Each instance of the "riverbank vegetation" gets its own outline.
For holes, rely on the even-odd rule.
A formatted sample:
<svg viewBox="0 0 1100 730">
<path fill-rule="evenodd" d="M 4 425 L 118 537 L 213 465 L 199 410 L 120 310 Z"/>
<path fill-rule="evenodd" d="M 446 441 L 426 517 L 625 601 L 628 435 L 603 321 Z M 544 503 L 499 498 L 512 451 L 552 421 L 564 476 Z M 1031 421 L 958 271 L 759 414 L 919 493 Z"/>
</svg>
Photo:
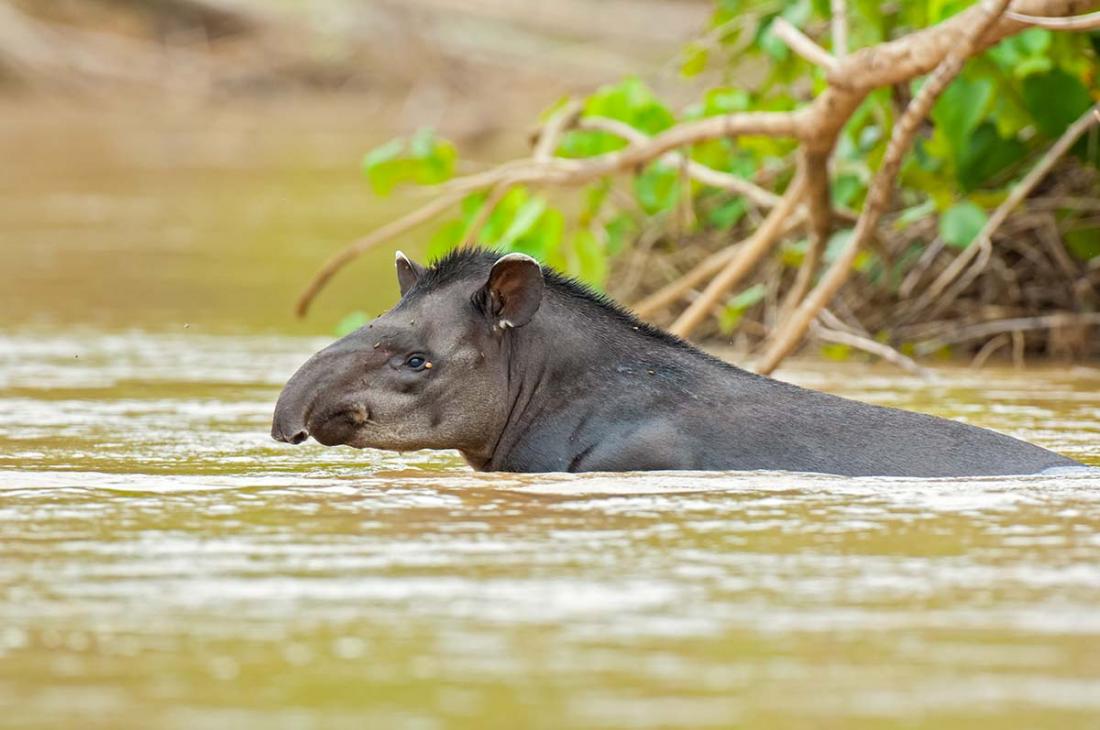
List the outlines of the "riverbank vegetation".
<svg viewBox="0 0 1100 730">
<path fill-rule="evenodd" d="M 684 49 L 680 69 L 686 83 L 701 89 L 696 102 L 675 109 L 633 76 L 583 98 L 563 98 L 545 112 L 529 157 L 461 176 L 456 146 L 425 131 L 375 149 L 364 159 L 364 170 L 379 195 L 405 184 L 431 187 L 436 196 L 426 205 L 365 237 L 329 261 L 300 299 L 300 313 L 334 272 L 365 249 L 393 241 L 413 227 L 433 223 L 432 253 L 476 242 L 531 254 L 634 303 L 635 310 L 685 336 L 730 336 L 758 356 L 758 368 L 769 373 L 808 336 L 826 345 L 826 353 L 841 357 L 856 348 L 918 370 L 911 357 L 954 351 L 982 361 L 998 351 L 1080 357 L 1096 354 L 1100 278 L 1100 220 L 1098 216 L 1097 51 L 1096 17 L 1067 18 L 1088 4 L 1061 0 L 967 3 L 766 2 L 719 0 L 707 31 Z"/>
<path fill-rule="evenodd" d="M 992 357 L 1086 358 L 1100 354 L 1100 141 L 1096 115 L 1099 36 L 1092 4 L 1078 0 L 876 3 L 817 0 L 631 0 L 571 0 L 533 9 L 523 3 L 419 0 L 366 3 L 227 0 L 0 0 L 0 81 L 7 90 L 42 89 L 103 99 L 121 89 L 164 92 L 175 103 L 214 103 L 301 91 L 401 101 L 392 125 L 408 133 L 366 153 L 361 165 L 373 195 L 394 201 L 399 214 L 330 258 L 300 297 L 299 314 L 343 265 L 372 248 L 405 246 L 435 254 L 472 242 L 530 253 L 631 304 L 638 313 L 686 337 L 731 343 L 767 372 L 804 343 L 832 358 L 867 352 L 917 371 L 922 358 L 956 355 L 981 363 Z M 531 129 L 529 154 L 499 165 L 482 142 Z"/>
</svg>

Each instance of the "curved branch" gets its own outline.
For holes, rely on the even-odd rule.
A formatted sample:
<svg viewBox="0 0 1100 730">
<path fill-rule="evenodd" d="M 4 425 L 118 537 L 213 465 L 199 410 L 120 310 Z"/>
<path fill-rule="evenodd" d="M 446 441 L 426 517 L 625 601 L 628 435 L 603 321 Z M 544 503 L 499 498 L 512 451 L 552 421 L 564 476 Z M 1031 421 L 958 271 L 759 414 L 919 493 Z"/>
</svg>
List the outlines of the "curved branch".
<svg viewBox="0 0 1100 730">
<path fill-rule="evenodd" d="M 390 223 L 379 228 L 342 249 L 328 259 L 312 278 L 303 291 L 296 304 L 296 312 L 299 317 L 305 316 L 314 298 L 338 270 L 366 251 L 407 231 L 431 220 L 443 213 L 461 200 L 465 193 L 460 191 L 442 195 L 431 202 Z"/>
<path fill-rule="evenodd" d="M 717 170 L 690 159 L 677 152 L 668 152 L 660 158 L 673 166 L 686 165 L 687 174 L 693 179 L 708 186 L 742 195 L 761 207 L 772 208 L 781 200 L 779 196 L 735 175 Z M 577 128 L 601 131 L 620 137 L 632 143 L 643 143 L 651 138 L 646 134 L 623 122 L 605 117 L 586 117 L 579 120 Z"/>
</svg>

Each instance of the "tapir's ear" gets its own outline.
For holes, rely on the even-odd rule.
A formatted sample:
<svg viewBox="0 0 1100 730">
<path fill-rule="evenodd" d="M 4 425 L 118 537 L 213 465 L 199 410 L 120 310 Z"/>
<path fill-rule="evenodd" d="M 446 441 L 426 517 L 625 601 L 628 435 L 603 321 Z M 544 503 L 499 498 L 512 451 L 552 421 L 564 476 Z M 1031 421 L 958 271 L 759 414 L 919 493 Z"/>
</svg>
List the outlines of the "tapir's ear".
<svg viewBox="0 0 1100 730">
<path fill-rule="evenodd" d="M 395 257 L 395 262 L 400 292 L 402 296 L 415 284 L 424 271 L 424 267 L 414 262 L 410 259 L 401 251 L 397 251 Z"/>
<path fill-rule="evenodd" d="M 494 263 L 480 298 L 487 314 L 496 328 L 520 327 L 529 322 L 541 304 L 544 282 L 540 264 L 532 257 L 519 253 L 511 253 L 503 256 Z"/>
</svg>

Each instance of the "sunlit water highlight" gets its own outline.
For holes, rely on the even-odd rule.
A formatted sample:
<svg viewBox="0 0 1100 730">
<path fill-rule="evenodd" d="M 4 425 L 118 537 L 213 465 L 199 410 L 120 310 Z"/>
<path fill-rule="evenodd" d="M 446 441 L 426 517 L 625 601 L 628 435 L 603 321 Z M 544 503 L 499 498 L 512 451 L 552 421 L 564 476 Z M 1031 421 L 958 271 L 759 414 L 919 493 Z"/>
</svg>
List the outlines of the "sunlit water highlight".
<svg viewBox="0 0 1100 730">
<path fill-rule="evenodd" d="M 267 437 L 271 407 L 284 379 L 321 341 L 290 337 L 26 332 L 0 336 L 0 726 L 145 728 L 725 727 L 740 723 L 793 727 L 1097 727 L 1100 722 L 1100 477 L 1082 476 L 933 480 L 855 479 L 785 474 L 481 475 L 450 454 L 392 454 L 276 444 Z M 929 384 L 886 370 L 816 365 L 785 374 L 798 382 L 889 405 L 916 408 L 1000 429 L 1100 465 L 1100 373 L 1086 368 L 987 372 L 951 371 Z"/>
</svg>

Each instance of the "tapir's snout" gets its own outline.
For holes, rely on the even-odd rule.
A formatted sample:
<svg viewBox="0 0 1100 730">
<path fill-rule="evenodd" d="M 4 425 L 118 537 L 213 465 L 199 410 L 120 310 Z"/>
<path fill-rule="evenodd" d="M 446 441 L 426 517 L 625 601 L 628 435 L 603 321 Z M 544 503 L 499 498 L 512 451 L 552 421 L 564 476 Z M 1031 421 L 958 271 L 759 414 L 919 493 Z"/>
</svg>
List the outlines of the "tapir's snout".
<svg viewBox="0 0 1100 730">
<path fill-rule="evenodd" d="M 297 428 L 287 422 L 282 423 L 276 418 L 273 424 L 271 434 L 274 440 L 297 445 L 305 441 L 309 436 L 308 429 L 303 426 Z"/>
<path fill-rule="evenodd" d="M 277 441 L 293 444 L 299 444 L 305 441 L 310 435 L 305 421 L 308 404 L 300 402 L 302 398 L 295 398 L 288 385 L 280 395 L 274 413 L 271 431 L 271 437 Z"/>
<path fill-rule="evenodd" d="M 350 393 L 353 383 L 360 382 L 363 365 L 362 353 L 342 340 L 316 354 L 300 367 L 283 388 L 274 411 L 271 434 L 276 441 L 292 444 L 300 444 L 311 437 L 323 445 L 330 446 L 349 443 L 360 428 L 370 420 L 370 411 L 362 401 L 362 394 Z"/>
</svg>

